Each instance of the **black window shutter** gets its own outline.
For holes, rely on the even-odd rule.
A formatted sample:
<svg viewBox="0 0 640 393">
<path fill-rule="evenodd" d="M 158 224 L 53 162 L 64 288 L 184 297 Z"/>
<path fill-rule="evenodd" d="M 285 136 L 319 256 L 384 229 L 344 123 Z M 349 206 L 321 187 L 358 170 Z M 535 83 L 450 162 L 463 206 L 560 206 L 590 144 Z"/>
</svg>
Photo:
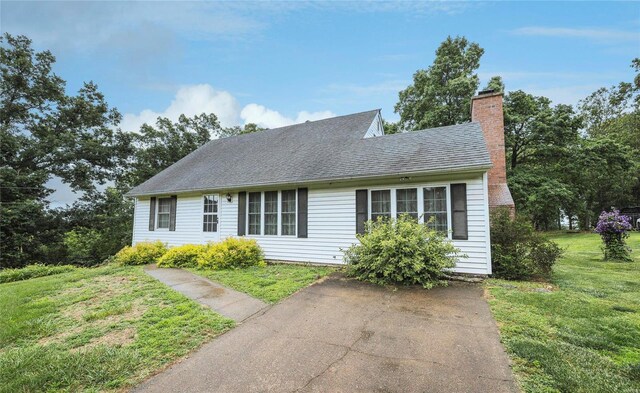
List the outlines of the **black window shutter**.
<svg viewBox="0 0 640 393">
<path fill-rule="evenodd" d="M 169 230 L 171 231 L 175 231 L 176 229 L 176 220 L 177 202 L 177 198 L 176 194 L 171 196 L 170 215 Z"/>
<path fill-rule="evenodd" d="M 458 240 L 468 240 L 467 204 L 466 185 L 464 182 L 459 184 L 451 184 L 452 212 L 452 238 Z"/>
<path fill-rule="evenodd" d="M 297 216 L 297 238 L 308 238 L 308 188 L 299 188 L 298 191 L 297 205 L 298 209 Z"/>
<path fill-rule="evenodd" d="M 244 236 L 246 233 L 246 199 L 247 197 L 246 192 L 239 192 L 238 195 L 238 236 Z"/>
<path fill-rule="evenodd" d="M 151 197 L 150 200 L 150 204 L 149 225 L 149 231 L 153 231 L 155 230 L 155 226 L 156 206 L 156 197 Z"/>
<path fill-rule="evenodd" d="M 365 234 L 365 224 L 368 219 L 368 190 L 356 190 L 356 234 Z"/>
</svg>

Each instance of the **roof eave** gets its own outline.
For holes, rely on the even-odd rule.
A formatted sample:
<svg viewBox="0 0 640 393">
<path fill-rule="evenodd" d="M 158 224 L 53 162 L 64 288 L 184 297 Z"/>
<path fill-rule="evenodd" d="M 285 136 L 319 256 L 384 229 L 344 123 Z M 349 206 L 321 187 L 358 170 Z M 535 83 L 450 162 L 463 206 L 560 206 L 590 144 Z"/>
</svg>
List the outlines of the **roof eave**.
<svg viewBox="0 0 640 393">
<path fill-rule="evenodd" d="M 169 194 L 192 193 L 221 190 L 235 190 L 245 188 L 251 188 L 281 186 L 292 184 L 307 185 L 327 183 L 344 183 L 354 181 L 382 180 L 396 177 L 417 176 L 421 175 L 432 176 L 447 174 L 459 174 L 483 172 L 491 168 L 492 164 L 480 164 L 482 165 L 452 167 L 429 170 L 404 171 L 385 174 L 357 176 L 333 178 L 325 178 L 310 180 L 306 180 L 283 182 L 270 182 L 232 185 L 215 188 L 201 188 L 174 190 L 167 190 L 151 192 L 135 192 L 132 190 L 124 195 L 127 197 L 137 197 Z"/>
</svg>

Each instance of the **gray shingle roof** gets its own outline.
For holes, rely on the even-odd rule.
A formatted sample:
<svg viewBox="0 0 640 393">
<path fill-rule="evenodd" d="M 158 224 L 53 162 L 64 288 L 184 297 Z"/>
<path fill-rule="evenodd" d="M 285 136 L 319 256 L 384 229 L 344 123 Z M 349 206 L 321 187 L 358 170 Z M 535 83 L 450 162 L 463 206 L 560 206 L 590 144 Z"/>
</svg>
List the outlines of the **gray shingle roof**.
<svg viewBox="0 0 640 393">
<path fill-rule="evenodd" d="M 378 112 L 374 110 L 354 114 L 278 128 L 255 133 L 214 140 L 204 145 L 147 181 L 132 189 L 128 195 L 136 196 L 207 190 L 226 190 L 265 185 L 294 184 L 362 178 L 369 178 L 425 172 L 425 173 L 488 168 L 491 164 L 480 125 L 476 122 L 400 134 L 363 138 Z"/>
</svg>

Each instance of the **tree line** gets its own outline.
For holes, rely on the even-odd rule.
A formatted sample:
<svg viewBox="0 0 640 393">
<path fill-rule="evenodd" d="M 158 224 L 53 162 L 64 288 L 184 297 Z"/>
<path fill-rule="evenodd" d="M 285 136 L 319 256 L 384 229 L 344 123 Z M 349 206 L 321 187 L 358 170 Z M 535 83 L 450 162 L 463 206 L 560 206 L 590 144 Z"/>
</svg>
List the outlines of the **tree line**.
<svg viewBox="0 0 640 393">
<path fill-rule="evenodd" d="M 630 63 L 636 78 L 610 87 L 602 87 L 583 99 L 575 106 L 553 103 L 549 98 L 535 95 L 521 90 L 507 91 L 500 75 L 492 77 L 483 90 L 491 89 L 504 92 L 505 138 L 508 182 L 519 213 L 528 216 L 537 229 L 547 230 L 560 228 L 562 222 L 567 222 L 570 229 L 590 230 L 599 213 L 612 207 L 640 206 L 640 59 L 636 58 Z M 401 92 L 395 110 L 400 116 L 399 123 L 385 123 L 386 132 L 391 133 L 449 125 L 470 121 L 470 100 L 481 85 L 477 73 L 484 50 L 476 43 L 470 42 L 464 37 L 448 37 L 437 49 L 434 63 L 426 69 L 416 71 L 411 85 Z"/>
<path fill-rule="evenodd" d="M 35 52 L 28 37 L 5 34 L 0 39 L 0 268 L 18 267 L 37 262 L 48 263 L 70 263 L 89 265 L 100 262 L 131 242 L 133 203 L 123 195 L 132 187 L 143 182 L 213 138 L 225 137 L 261 130 L 254 123 L 239 127 L 222 128 L 214 113 L 179 118 L 177 122 L 161 117 L 153 124 L 144 124 L 137 130 L 122 130 L 117 127 L 123 117 L 116 109 L 110 106 L 95 84 L 87 81 L 74 95 L 67 94 L 65 81 L 53 72 L 55 58 L 50 51 Z M 52 178 L 58 178 L 80 196 L 76 202 L 64 208 L 52 208 L 48 199 L 54 191 L 46 185 Z"/>
<path fill-rule="evenodd" d="M 0 268 L 18 267 L 37 262 L 91 265 L 103 261 L 131 241 L 133 205 L 124 195 L 131 187 L 140 184 L 210 140 L 262 130 L 254 124 L 223 128 L 214 113 L 205 113 L 191 117 L 182 116 L 176 121 L 161 117 L 153 124 L 144 124 L 137 130 L 121 130 L 118 126 L 122 118 L 117 109 L 110 106 L 95 84 L 87 81 L 75 94 L 67 94 L 65 81 L 53 72 L 55 58 L 50 51 L 35 52 L 28 37 L 5 34 L 0 41 Z M 640 203 L 640 111 L 640 60 L 635 59 L 632 64 L 636 72 L 636 80 L 597 90 L 577 106 L 553 105 L 549 99 L 518 91 L 505 92 L 505 123 L 509 182 L 519 211 L 528 215 L 538 229 L 556 228 L 563 214 L 570 217 L 569 224 L 586 230 L 600 211 L 609 207 Z M 433 65 L 415 73 L 412 84 L 399 93 L 399 101 L 395 108 L 401 117 L 398 123 L 385 123 L 386 133 L 403 132 L 470 121 L 470 99 L 480 86 L 477 71 L 484 50 L 477 44 L 468 42 L 464 37 L 448 38 L 438 47 Z M 46 183 L 56 177 L 80 196 L 71 206 L 52 208 L 49 199 L 53 191 Z M 490 80 L 487 87 L 504 91 L 502 80 L 498 75 Z"/>
</svg>

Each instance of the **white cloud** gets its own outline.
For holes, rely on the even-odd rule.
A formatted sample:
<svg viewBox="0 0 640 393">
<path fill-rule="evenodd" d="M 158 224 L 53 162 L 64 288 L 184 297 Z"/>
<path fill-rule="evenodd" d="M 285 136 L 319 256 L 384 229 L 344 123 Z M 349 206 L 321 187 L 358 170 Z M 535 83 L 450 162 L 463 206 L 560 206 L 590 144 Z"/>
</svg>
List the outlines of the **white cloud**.
<svg viewBox="0 0 640 393">
<path fill-rule="evenodd" d="M 238 124 L 239 105 L 236 99 L 229 92 L 225 91 L 216 90 L 208 84 L 200 84 L 181 87 L 177 92 L 175 97 L 167 108 L 163 112 L 158 112 L 148 109 L 144 110 L 138 114 L 124 114 L 121 129 L 128 131 L 137 131 L 143 123 L 154 124 L 158 116 L 166 117 L 175 121 L 182 114 L 188 116 L 192 116 L 203 113 L 215 113 L 223 127 L 228 127 Z"/>
<path fill-rule="evenodd" d="M 184 86 L 179 89 L 169 106 L 161 112 L 146 109 L 137 114 L 128 113 L 124 115 L 120 128 L 126 131 L 137 131 L 143 123 L 154 124 L 158 117 L 166 117 L 176 122 L 181 114 L 192 116 L 203 113 L 215 113 L 219 120 L 222 127 L 228 127 L 240 124 L 255 123 L 262 127 L 274 128 L 299 123 L 309 120 L 313 121 L 335 116 L 332 111 L 321 111 L 315 112 L 301 111 L 293 118 L 288 117 L 276 111 L 255 103 L 250 103 L 240 110 L 240 105 L 234 96 L 226 91 L 217 90 L 207 84 Z"/>
<path fill-rule="evenodd" d="M 3 5 L 2 25 L 4 30 L 28 35 L 38 43 L 50 49 L 72 48 L 83 51 L 100 49 L 104 50 L 105 45 L 118 49 L 123 46 L 141 47 L 145 45 L 160 46 L 167 36 L 179 35 L 204 40 L 214 40 L 228 38 L 247 38 L 267 27 L 253 15 L 244 15 L 233 10 L 224 3 L 189 2 L 8 2 Z M 159 36 L 145 32 L 150 28 L 163 33 Z M 127 35 L 128 40 L 117 39 L 124 34 Z"/>
<path fill-rule="evenodd" d="M 57 51 L 69 49 L 81 52 L 118 50 L 130 56 L 138 56 L 136 49 L 143 48 L 147 51 L 157 50 L 154 55 L 166 56 L 165 46 L 176 47 L 175 41 L 181 38 L 199 41 L 238 40 L 255 40 L 281 16 L 308 9 L 318 12 L 332 12 L 336 11 L 366 13 L 402 13 L 417 16 L 437 13 L 454 14 L 478 5 L 466 2 L 434 1 L 412 1 L 390 2 L 373 1 L 351 2 L 343 1 L 321 2 L 308 2 L 220 1 L 216 2 L 192 1 L 119 2 L 109 1 L 40 1 L 36 2 L 20 1 L 7 1 L 2 3 L 0 22 L 3 31 L 9 31 L 15 34 L 24 34 L 32 38 L 37 46 Z"/>
<path fill-rule="evenodd" d="M 617 42 L 622 41 L 636 41 L 640 39 L 640 33 L 636 31 L 628 31 L 607 29 L 595 28 L 576 28 L 554 27 L 530 26 L 516 29 L 511 32 L 516 35 L 537 36 L 573 38 L 583 38 L 598 41 Z"/>
<path fill-rule="evenodd" d="M 295 118 L 290 118 L 285 116 L 274 110 L 269 109 L 259 104 L 248 104 L 241 110 L 240 117 L 244 120 L 245 124 L 250 123 L 254 123 L 262 127 L 275 128 L 304 122 L 308 120 L 311 121 L 323 119 L 336 116 L 333 112 L 329 111 L 310 112 L 306 111 L 299 112 Z"/>
</svg>

